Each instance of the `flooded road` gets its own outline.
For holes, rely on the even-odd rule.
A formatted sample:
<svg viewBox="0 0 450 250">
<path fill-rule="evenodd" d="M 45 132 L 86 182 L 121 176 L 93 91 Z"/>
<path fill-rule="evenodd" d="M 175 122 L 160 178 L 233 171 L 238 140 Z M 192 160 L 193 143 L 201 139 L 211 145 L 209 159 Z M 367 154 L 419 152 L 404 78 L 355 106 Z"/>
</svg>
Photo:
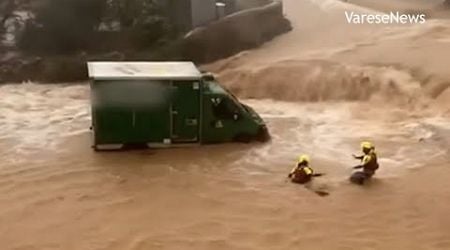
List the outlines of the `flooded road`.
<svg viewBox="0 0 450 250">
<path fill-rule="evenodd" d="M 114 153 L 94 153 L 90 147 L 89 87 L 84 83 L 73 85 L 41 85 L 32 83 L 0 86 L 0 249 L 116 249 L 120 250 L 159 249 L 433 249 L 450 249 L 450 220 L 447 215 L 450 204 L 449 160 L 450 126 L 449 86 L 450 30 L 448 20 L 434 19 L 421 26 L 349 26 L 342 10 L 367 11 L 371 10 L 335 1 L 311 1 L 285 0 L 287 17 L 293 21 L 294 30 L 257 49 L 205 66 L 217 74 L 221 82 L 254 108 L 266 120 L 273 140 L 264 144 L 230 144 L 163 150 L 148 150 Z M 359 151 L 359 141 L 373 139 L 379 153 L 381 168 L 370 185 L 362 188 L 349 185 L 347 179 L 355 162 L 350 155 Z M 324 199 L 302 187 L 285 183 L 285 177 L 300 153 L 310 153 L 315 170 L 328 173 L 316 181 L 332 194 Z"/>
</svg>

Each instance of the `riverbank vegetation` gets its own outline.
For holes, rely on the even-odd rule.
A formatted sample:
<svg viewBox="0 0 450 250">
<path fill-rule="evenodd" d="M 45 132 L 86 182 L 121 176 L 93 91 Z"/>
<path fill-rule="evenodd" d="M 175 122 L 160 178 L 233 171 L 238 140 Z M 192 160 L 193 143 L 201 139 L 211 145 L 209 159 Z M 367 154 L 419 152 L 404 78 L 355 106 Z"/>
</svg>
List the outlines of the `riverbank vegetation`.
<svg viewBox="0 0 450 250">
<path fill-rule="evenodd" d="M 290 31 L 289 21 L 284 17 L 281 3 L 266 4 L 231 15 L 188 33 L 177 28 L 170 12 L 169 1 L 161 0 L 3 0 L 0 4 L 0 38 L 2 42 L 0 48 L 0 83 L 21 82 L 28 80 L 42 82 L 64 82 L 86 80 L 86 60 L 189 60 L 199 63 L 205 63 L 232 55 L 243 50 L 254 48 L 278 35 Z M 268 25 L 259 25 L 265 21 Z"/>
</svg>

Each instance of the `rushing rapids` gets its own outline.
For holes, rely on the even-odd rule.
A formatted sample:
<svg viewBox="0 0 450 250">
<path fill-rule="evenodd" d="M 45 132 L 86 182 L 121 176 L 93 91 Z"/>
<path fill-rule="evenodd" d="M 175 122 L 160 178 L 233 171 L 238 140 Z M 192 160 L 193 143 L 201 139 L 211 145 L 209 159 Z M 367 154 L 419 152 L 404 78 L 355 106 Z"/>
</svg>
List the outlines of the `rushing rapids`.
<svg viewBox="0 0 450 250">
<path fill-rule="evenodd" d="M 443 169 L 435 166 L 448 166 L 448 151 L 450 134 L 449 97 L 450 22 L 444 19 L 430 19 L 423 25 L 355 25 L 346 23 L 344 11 L 369 12 L 373 10 L 331 0 L 284 0 L 287 17 L 293 22 L 294 30 L 258 48 L 203 67 L 216 74 L 222 83 L 256 109 L 267 122 L 272 135 L 272 141 L 265 144 L 233 144 L 162 150 L 140 150 L 116 153 L 94 153 L 90 148 L 89 88 L 86 83 L 53 85 L 29 83 L 0 86 L 0 244 L 3 249 L 290 249 L 449 249 L 450 245 L 447 234 L 450 227 L 448 216 L 449 185 Z M 348 185 L 347 179 L 355 162 L 351 157 L 362 139 L 373 139 L 379 153 L 381 168 L 370 186 L 362 189 Z M 328 174 L 317 181 L 326 186 L 331 195 L 326 198 L 319 197 L 300 186 L 285 183 L 284 179 L 296 158 L 302 152 L 311 154 L 313 167 Z M 383 11 L 389 1 L 379 1 Z"/>
</svg>

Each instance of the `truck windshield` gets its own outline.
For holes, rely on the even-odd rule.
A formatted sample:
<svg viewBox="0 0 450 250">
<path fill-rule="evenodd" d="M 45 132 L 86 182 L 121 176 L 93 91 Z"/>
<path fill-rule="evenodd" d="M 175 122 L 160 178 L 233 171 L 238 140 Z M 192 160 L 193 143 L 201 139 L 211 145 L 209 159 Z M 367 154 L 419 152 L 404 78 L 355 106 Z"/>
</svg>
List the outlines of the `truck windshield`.
<svg viewBox="0 0 450 250">
<path fill-rule="evenodd" d="M 226 88 L 224 88 L 226 92 L 227 92 L 230 97 L 230 98 L 235 104 L 236 105 L 240 107 L 247 112 L 249 112 L 249 111 L 246 105 L 244 105 L 240 102 L 239 101 L 235 95 L 230 91 Z"/>
<path fill-rule="evenodd" d="M 243 112 L 249 112 L 249 111 L 246 106 L 239 102 L 239 101 L 235 95 L 231 93 L 228 89 L 222 86 L 216 82 L 214 81 L 207 81 L 208 85 L 211 92 L 218 93 L 226 94 L 236 107 L 238 107 L 239 110 Z"/>
</svg>

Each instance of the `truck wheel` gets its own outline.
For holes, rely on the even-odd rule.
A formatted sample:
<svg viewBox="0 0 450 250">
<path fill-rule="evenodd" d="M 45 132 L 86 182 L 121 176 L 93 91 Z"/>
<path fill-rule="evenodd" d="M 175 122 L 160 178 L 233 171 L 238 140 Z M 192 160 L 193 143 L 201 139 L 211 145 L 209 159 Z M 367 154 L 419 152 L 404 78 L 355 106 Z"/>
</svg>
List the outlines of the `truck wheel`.
<svg viewBox="0 0 450 250">
<path fill-rule="evenodd" d="M 233 141 L 238 142 L 244 143 L 248 143 L 251 142 L 252 138 L 253 137 L 248 134 L 244 133 L 242 134 L 238 134 L 238 135 L 234 137 Z"/>
</svg>

